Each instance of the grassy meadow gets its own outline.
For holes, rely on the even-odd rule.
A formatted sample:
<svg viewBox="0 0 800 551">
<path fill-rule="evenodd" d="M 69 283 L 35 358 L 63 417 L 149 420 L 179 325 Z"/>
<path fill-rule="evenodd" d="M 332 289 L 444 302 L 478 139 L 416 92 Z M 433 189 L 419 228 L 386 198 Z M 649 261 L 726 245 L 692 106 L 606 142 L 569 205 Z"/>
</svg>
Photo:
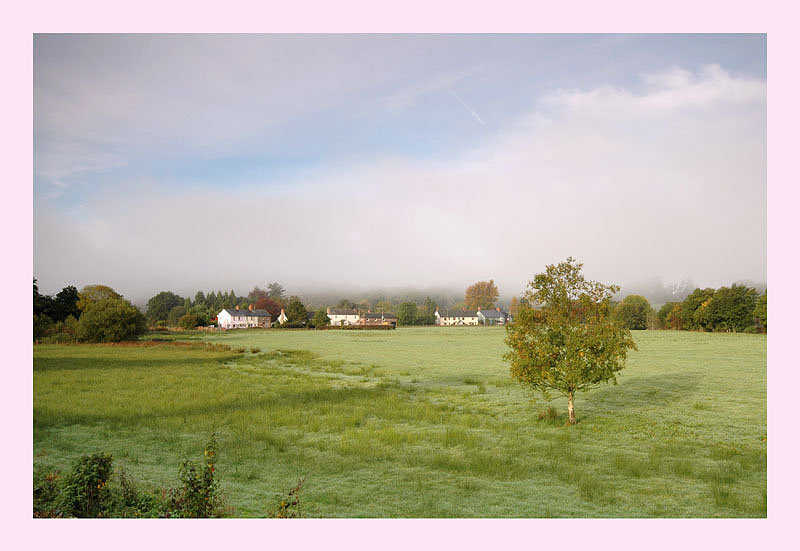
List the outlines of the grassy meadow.
<svg viewBox="0 0 800 551">
<path fill-rule="evenodd" d="M 766 517 L 767 346 L 765 336 L 657 331 L 633 332 L 640 351 L 631 353 L 617 385 L 600 387 L 576 397 L 577 426 L 566 426 L 566 401 L 542 402 L 509 378 L 503 328 L 465 327 L 440 328 L 427 327 L 380 331 L 249 330 L 192 335 L 190 341 L 116 345 L 34 345 L 34 353 L 34 471 L 67 470 L 78 456 L 101 451 L 113 454 L 116 464 L 147 488 L 176 485 L 180 457 L 198 460 L 212 430 L 218 432 L 220 453 L 217 468 L 223 490 L 237 517 L 264 516 L 278 494 L 307 476 L 301 495 L 304 517 Z M 540 413 L 552 404 L 560 417 L 539 419 Z"/>
</svg>

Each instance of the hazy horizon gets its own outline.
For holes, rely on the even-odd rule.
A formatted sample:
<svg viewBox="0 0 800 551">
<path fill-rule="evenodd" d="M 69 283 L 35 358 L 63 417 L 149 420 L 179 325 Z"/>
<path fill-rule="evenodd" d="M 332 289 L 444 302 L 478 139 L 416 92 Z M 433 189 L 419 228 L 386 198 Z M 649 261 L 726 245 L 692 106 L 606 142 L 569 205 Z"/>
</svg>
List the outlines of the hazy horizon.
<svg viewBox="0 0 800 551">
<path fill-rule="evenodd" d="M 59 35 L 34 35 L 34 273 L 43 294 L 54 294 L 66 285 L 108 284 L 137 304 L 164 289 L 181 294 L 233 289 L 239 294 L 277 280 L 289 290 L 403 288 L 464 288 L 475 281 L 494 279 L 504 296 L 517 295 L 533 275 L 571 255 L 583 263 L 586 277 L 630 288 L 655 279 L 668 286 L 689 278 L 698 287 L 719 287 L 743 280 L 766 283 L 766 35 Z"/>
</svg>

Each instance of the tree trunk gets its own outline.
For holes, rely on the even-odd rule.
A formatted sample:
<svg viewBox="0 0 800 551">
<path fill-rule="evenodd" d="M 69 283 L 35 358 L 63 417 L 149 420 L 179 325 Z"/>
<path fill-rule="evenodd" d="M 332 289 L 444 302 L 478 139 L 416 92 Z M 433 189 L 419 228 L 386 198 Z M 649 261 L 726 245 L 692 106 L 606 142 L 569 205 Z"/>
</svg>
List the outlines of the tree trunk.
<svg viewBox="0 0 800 551">
<path fill-rule="evenodd" d="M 569 424 L 576 424 L 576 420 L 574 410 L 573 396 L 574 396 L 573 392 L 568 392 L 568 406 Z"/>
</svg>

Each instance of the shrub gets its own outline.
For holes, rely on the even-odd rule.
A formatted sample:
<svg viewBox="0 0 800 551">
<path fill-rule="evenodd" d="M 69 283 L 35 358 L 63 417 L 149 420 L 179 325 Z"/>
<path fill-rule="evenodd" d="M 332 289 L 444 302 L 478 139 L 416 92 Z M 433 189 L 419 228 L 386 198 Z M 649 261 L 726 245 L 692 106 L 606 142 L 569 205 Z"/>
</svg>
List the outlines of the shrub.
<svg viewBox="0 0 800 551">
<path fill-rule="evenodd" d="M 37 314 L 33 316 L 33 336 L 34 340 L 39 340 L 48 334 L 51 330 L 53 326 L 53 322 L 51 318 L 44 314 Z"/>
<path fill-rule="evenodd" d="M 199 467 L 185 458 L 180 465 L 180 486 L 167 490 L 163 489 L 148 493 L 140 491 L 134 482 L 121 467 L 114 471 L 112 456 L 101 453 L 81 457 L 66 477 L 62 477 L 58 472 L 34 473 L 33 482 L 33 517 L 40 518 L 86 517 L 143 518 L 203 518 L 229 516 L 235 512 L 232 508 L 226 507 L 219 489 L 215 466 L 218 451 L 216 435 L 212 434 L 205 448 L 203 465 Z M 274 510 L 267 513 L 270 518 L 297 518 L 301 516 L 299 492 L 306 478 L 302 478 L 297 485 L 284 494 L 277 494 L 278 500 Z M 114 474 L 116 482 L 108 483 Z"/>
<path fill-rule="evenodd" d="M 221 501 L 218 492 L 218 482 L 215 477 L 215 464 L 218 450 L 216 438 L 216 434 L 212 434 L 204 452 L 204 463 L 200 469 L 192 462 L 184 458 L 180 467 L 181 488 L 171 489 L 168 504 L 168 516 L 177 516 L 183 518 L 206 518 L 220 516 Z"/>
<path fill-rule="evenodd" d="M 146 322 L 143 314 L 127 300 L 120 298 L 108 298 L 92 303 L 83 312 L 76 326 L 76 336 L 78 340 L 89 342 L 117 342 L 136 339 L 146 331 Z"/>
<path fill-rule="evenodd" d="M 66 516 L 84 518 L 104 516 L 110 503 L 110 495 L 107 484 L 112 474 L 112 456 L 101 453 L 97 453 L 90 456 L 82 456 L 74 465 L 72 470 L 66 478 L 59 498 L 61 509 Z"/>
<path fill-rule="evenodd" d="M 163 505 L 156 495 L 149 495 L 140 491 L 133 479 L 130 478 L 124 468 L 119 468 L 116 473 L 119 484 L 119 491 L 112 494 L 114 498 L 114 517 L 131 518 L 141 518 L 145 517 L 156 518 L 163 514 Z"/>
<path fill-rule="evenodd" d="M 59 484 L 61 480 L 59 473 L 55 472 L 48 472 L 44 474 L 38 473 L 34 473 L 33 486 L 33 512 L 35 518 L 39 518 L 58 517 L 62 516 L 58 509 L 57 502 L 60 490 Z"/>
<path fill-rule="evenodd" d="M 190 330 L 195 328 L 200 325 L 202 321 L 199 316 L 195 314 L 189 313 L 184 315 L 178 320 L 177 325 L 181 328 L 186 330 Z"/>
</svg>

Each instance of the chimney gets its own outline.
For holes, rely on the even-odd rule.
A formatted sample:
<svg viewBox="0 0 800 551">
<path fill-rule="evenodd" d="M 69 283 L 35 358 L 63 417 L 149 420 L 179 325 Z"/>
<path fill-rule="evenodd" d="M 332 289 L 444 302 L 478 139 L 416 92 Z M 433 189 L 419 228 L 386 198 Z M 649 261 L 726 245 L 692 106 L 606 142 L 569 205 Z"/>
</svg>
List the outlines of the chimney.
<svg viewBox="0 0 800 551">
<path fill-rule="evenodd" d="M 327 307 L 327 314 L 330 314 L 331 311 L 330 307 Z"/>
<path fill-rule="evenodd" d="M 250 304 L 248 308 L 251 312 L 253 310 L 254 306 L 253 304 Z"/>
<path fill-rule="evenodd" d="M 235 307 L 236 310 L 239 310 L 240 309 L 240 305 L 238 303 Z"/>
<path fill-rule="evenodd" d="M 501 311 L 500 307 L 498 307 L 497 306 L 496 311 L 499 312 Z"/>
</svg>

